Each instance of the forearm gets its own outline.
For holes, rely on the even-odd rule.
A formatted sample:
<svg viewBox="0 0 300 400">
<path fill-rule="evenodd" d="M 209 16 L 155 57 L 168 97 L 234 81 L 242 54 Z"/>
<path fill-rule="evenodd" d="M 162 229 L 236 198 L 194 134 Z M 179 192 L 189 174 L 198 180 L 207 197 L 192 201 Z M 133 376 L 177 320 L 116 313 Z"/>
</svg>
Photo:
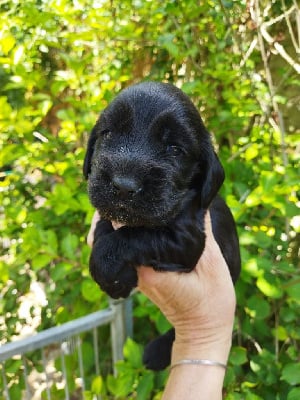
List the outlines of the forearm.
<svg viewBox="0 0 300 400">
<path fill-rule="evenodd" d="M 191 400 L 222 400 L 222 388 L 226 369 L 219 365 L 183 364 L 175 365 L 176 363 L 186 359 L 193 360 L 207 360 L 216 361 L 226 365 L 231 344 L 230 337 L 228 339 L 214 345 L 203 346 L 193 345 L 186 343 L 174 343 L 172 355 L 172 365 L 174 366 L 171 370 L 162 400 L 176 400 L 180 399 Z"/>
<path fill-rule="evenodd" d="M 162 400 L 176 400 L 180 399 L 191 400 L 222 400 L 222 389 L 225 373 L 225 369 L 213 366 L 193 365 L 179 365 L 172 369 L 163 395 Z"/>
</svg>

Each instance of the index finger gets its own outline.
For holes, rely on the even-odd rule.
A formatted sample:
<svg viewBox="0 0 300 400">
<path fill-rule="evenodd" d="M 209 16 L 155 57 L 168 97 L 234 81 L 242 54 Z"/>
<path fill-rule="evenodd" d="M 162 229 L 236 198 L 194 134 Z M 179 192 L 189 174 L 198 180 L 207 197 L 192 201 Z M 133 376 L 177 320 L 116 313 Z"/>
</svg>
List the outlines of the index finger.
<svg viewBox="0 0 300 400">
<path fill-rule="evenodd" d="M 100 219 L 100 215 L 99 215 L 98 211 L 95 211 L 95 212 L 92 219 L 90 229 L 88 233 L 87 240 L 87 244 L 91 247 L 92 247 L 94 239 L 94 231 L 97 223 Z"/>
</svg>

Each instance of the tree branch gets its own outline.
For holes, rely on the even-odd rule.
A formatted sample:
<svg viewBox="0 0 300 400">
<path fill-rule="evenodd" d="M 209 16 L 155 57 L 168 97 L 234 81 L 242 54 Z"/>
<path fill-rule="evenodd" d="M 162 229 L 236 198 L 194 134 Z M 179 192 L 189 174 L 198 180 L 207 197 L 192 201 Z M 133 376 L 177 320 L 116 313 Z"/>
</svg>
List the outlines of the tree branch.
<svg viewBox="0 0 300 400">
<path fill-rule="evenodd" d="M 282 58 L 286 60 L 295 70 L 296 72 L 300 74 L 300 64 L 296 62 L 293 58 L 288 55 L 283 46 L 279 43 L 267 32 L 265 24 L 266 23 L 262 23 L 259 27 L 258 25 L 258 30 L 266 41 L 275 48 Z"/>
<path fill-rule="evenodd" d="M 290 21 L 289 15 L 291 10 L 293 11 L 295 10 L 296 17 L 297 19 L 297 15 L 300 14 L 299 8 L 295 5 L 290 8 L 290 9 L 286 11 L 286 5 L 284 0 L 281 0 L 282 5 L 284 12 L 283 16 L 284 16 L 290 34 L 291 40 L 297 54 L 299 54 L 300 52 L 300 42 L 298 46 L 298 44 Z"/>
</svg>

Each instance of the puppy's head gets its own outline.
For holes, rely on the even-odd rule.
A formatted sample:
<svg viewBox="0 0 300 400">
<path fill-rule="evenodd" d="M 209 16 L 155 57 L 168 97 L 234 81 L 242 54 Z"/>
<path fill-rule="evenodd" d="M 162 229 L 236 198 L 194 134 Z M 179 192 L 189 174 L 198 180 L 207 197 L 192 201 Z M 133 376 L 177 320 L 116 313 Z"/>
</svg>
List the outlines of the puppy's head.
<svg viewBox="0 0 300 400">
<path fill-rule="evenodd" d="M 198 198 L 200 208 L 207 208 L 219 189 L 224 179 L 224 171 L 213 149 L 209 135 L 204 126 L 197 110 L 187 96 L 177 88 L 168 84 L 148 82 L 132 86 L 122 91 L 104 111 L 94 127 L 90 136 L 84 164 L 84 174 L 88 181 L 88 189 L 91 202 L 99 211 L 103 218 L 120 222 L 130 226 L 159 226 L 169 223 L 184 207 L 187 202 L 193 198 Z"/>
</svg>

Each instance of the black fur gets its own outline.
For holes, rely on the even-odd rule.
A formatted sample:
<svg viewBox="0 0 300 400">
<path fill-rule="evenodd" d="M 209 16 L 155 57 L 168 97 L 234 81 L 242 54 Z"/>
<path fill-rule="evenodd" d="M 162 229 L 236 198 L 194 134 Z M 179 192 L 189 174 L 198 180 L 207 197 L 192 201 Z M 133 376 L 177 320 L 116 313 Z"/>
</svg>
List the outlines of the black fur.
<svg viewBox="0 0 300 400">
<path fill-rule="evenodd" d="M 102 289 L 114 298 L 127 297 L 137 284 L 137 267 L 141 265 L 150 266 L 159 271 L 190 272 L 195 266 L 205 246 L 204 218 L 205 211 L 209 208 L 211 213 L 213 232 L 229 267 L 234 283 L 238 277 L 240 269 L 240 257 L 238 241 L 234 221 L 227 206 L 217 193 L 224 180 L 224 171 L 214 151 L 209 134 L 205 128 L 198 112 L 188 97 L 176 87 L 168 84 L 147 82 L 132 86 L 124 90 L 103 112 L 92 131 L 89 140 L 84 166 L 84 174 L 88 181 L 88 189 L 91 202 L 99 211 L 102 219 L 97 223 L 93 247 L 90 260 L 90 271 L 92 276 Z M 145 348 L 144 361 L 147 367 L 155 370 L 164 368 L 169 364 L 172 344 L 175 330 L 171 331 L 152 342 Z M 126 225 L 115 231 L 110 221 L 117 221 Z"/>
</svg>

